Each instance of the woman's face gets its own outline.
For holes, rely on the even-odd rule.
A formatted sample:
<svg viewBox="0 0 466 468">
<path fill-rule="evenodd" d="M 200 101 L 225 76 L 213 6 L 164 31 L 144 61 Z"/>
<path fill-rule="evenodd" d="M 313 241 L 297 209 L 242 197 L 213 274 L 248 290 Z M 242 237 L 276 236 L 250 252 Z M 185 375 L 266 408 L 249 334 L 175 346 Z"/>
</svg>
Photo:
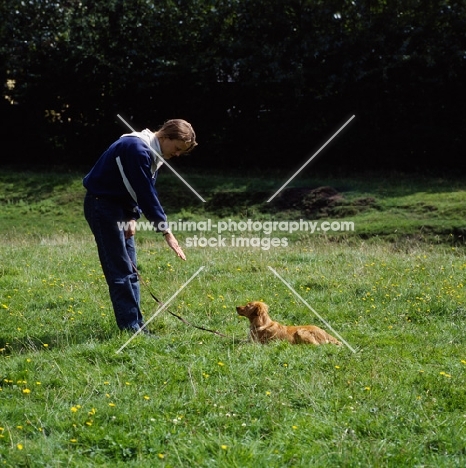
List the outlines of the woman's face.
<svg viewBox="0 0 466 468">
<path fill-rule="evenodd" d="M 181 140 L 176 140 L 165 137 L 161 137 L 159 140 L 160 146 L 164 159 L 169 159 L 173 157 L 177 157 L 185 153 L 189 148 L 189 144 Z"/>
</svg>

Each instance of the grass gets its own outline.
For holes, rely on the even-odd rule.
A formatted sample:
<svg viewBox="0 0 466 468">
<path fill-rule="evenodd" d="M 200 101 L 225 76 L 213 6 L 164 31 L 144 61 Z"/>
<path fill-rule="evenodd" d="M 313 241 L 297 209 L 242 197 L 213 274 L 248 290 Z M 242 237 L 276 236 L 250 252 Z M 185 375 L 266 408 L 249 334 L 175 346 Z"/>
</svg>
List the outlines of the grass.
<svg viewBox="0 0 466 468">
<path fill-rule="evenodd" d="M 398 179 L 348 179 L 312 183 L 337 187 L 348 199 L 371 196 L 382 206 L 356 214 L 356 226 L 371 228 L 371 235 L 313 235 L 302 233 L 290 236 L 288 246 L 263 250 L 259 248 L 186 248 L 188 262 L 179 262 L 158 236 L 148 232 L 138 232 L 140 273 L 163 301 L 176 292 L 201 265 L 206 267 L 174 300 L 172 310 L 193 322 L 228 334 L 226 339 L 189 327 L 164 312 L 149 325 L 159 338 L 136 337 L 119 354 L 115 353 L 129 338 L 116 327 L 93 241 L 82 218 L 80 178 L 72 174 L 19 174 L 8 172 L 0 177 L 2 204 L 0 219 L 4 241 L 0 247 L 0 316 L 3 322 L 0 337 L 0 464 L 5 466 L 270 467 L 298 466 L 463 467 L 466 460 L 466 338 L 464 334 L 466 258 L 463 245 L 449 240 L 448 231 L 460 226 L 464 193 L 459 182 L 410 178 L 409 188 Z M 270 305 L 273 318 L 288 324 L 313 323 L 324 326 L 267 267 L 272 266 L 353 348 L 291 346 L 284 342 L 261 346 L 245 342 L 248 325 L 233 308 L 250 300 L 264 300 Z M 210 194 L 236 187 L 234 178 L 194 178 L 193 185 Z M 173 219 L 219 219 L 221 214 L 177 207 L 173 200 Z M 438 224 L 445 236 L 422 236 L 414 219 L 423 212 L 422 224 L 431 223 L 439 210 Z M 401 212 L 407 215 L 404 231 L 395 237 L 390 230 Z M 143 308 L 149 318 L 158 307 L 143 288 Z M 415 204 L 420 200 L 438 209 L 425 211 Z M 273 182 L 264 182 L 259 189 L 273 193 Z M 257 216 L 270 220 L 272 215 L 256 209 Z M 190 233 L 179 233 L 182 244 Z M 381 224 L 378 232 L 372 220 Z"/>
</svg>

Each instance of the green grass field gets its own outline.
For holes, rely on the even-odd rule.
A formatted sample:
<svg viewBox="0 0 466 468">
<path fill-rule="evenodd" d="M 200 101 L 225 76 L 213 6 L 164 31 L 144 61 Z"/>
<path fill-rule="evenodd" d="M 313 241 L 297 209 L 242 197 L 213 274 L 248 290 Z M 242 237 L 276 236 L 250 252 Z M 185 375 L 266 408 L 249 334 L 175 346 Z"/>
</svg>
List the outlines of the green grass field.
<svg viewBox="0 0 466 468">
<path fill-rule="evenodd" d="M 149 324 L 159 339 L 139 336 L 127 344 L 128 335 L 117 330 L 93 240 L 82 216 L 81 174 L 43 173 L 3 171 L 0 177 L 0 224 L 4 241 L 0 245 L 0 465 L 12 467 L 113 466 L 156 467 L 462 467 L 466 465 L 466 303 L 465 286 L 466 259 L 462 235 L 466 227 L 466 197 L 464 180 L 401 175 L 302 179 L 294 185 L 314 187 L 328 185 L 336 188 L 346 201 L 327 218 L 318 212 L 316 220 L 338 219 L 355 221 L 354 233 L 274 233 L 288 239 L 287 245 L 266 250 L 256 247 L 186 247 L 186 238 L 207 233 L 182 232 L 177 236 L 189 260 L 179 261 L 160 236 L 150 232 L 137 233 L 140 272 L 155 294 L 163 300 L 170 298 L 201 267 L 205 268 L 173 301 L 170 309 L 194 323 L 229 335 L 227 339 L 187 326 L 164 311 Z M 253 219 L 262 221 L 296 219 L 304 216 L 297 208 L 273 212 L 254 193 L 272 194 L 290 174 L 272 173 L 266 178 L 256 174 L 230 176 L 195 174 L 185 176 L 208 200 L 204 206 L 168 173 L 160 177 L 158 188 L 171 219 L 195 220 Z M 261 346 L 247 342 L 248 321 L 236 315 L 235 306 L 254 299 L 268 302 L 272 318 L 287 324 L 316 324 L 331 331 L 268 267 L 272 267 L 350 346 L 294 346 L 281 342 Z M 155 314 L 158 306 L 143 287 L 143 308 L 147 320 Z M 361 208 L 359 200 L 373 200 Z"/>
</svg>

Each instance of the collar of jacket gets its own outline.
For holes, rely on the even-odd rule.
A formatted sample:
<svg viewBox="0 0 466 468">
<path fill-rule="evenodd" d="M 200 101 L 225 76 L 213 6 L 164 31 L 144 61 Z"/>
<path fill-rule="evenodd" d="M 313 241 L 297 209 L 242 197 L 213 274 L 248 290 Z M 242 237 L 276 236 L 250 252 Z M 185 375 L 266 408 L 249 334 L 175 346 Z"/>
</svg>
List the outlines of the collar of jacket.
<svg viewBox="0 0 466 468">
<path fill-rule="evenodd" d="M 151 150 L 152 162 L 151 166 L 151 170 L 153 174 L 162 166 L 164 162 L 159 142 L 154 132 L 148 129 L 144 129 L 143 131 L 139 132 L 134 132 L 122 135 L 122 137 L 129 136 L 135 136 L 139 138 L 144 141 Z"/>
</svg>

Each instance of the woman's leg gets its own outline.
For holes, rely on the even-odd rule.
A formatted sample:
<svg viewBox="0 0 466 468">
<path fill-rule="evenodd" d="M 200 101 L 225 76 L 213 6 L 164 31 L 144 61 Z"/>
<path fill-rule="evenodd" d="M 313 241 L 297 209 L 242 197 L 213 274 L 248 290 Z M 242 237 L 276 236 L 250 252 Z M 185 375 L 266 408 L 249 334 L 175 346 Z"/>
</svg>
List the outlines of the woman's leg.
<svg viewBox="0 0 466 468">
<path fill-rule="evenodd" d="M 133 269 L 136 273 L 135 279 L 132 283 L 133 292 L 139 307 L 140 307 L 140 284 L 138 280 L 137 272 L 134 270 L 137 269 L 137 259 L 135 241 L 135 236 L 126 239 L 126 248 L 129 257 L 132 263 Z"/>
<path fill-rule="evenodd" d="M 102 268 L 107 282 L 117 324 L 120 329 L 138 330 L 143 323 L 143 318 L 140 310 L 139 283 L 138 278 L 132 263 L 136 258 L 134 238 L 126 240 L 123 232 L 118 225 L 118 221 L 123 221 L 123 210 L 115 203 L 87 194 L 84 206 L 86 218 L 94 235 Z"/>
</svg>

